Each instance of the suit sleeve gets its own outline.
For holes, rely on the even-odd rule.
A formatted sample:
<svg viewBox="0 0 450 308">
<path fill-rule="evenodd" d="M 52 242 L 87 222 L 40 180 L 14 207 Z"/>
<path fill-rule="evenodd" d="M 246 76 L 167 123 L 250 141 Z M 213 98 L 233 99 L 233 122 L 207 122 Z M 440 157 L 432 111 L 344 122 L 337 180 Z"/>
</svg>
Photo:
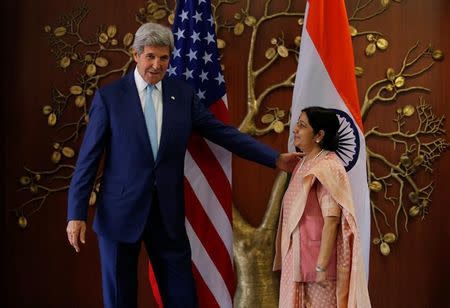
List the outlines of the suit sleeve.
<svg viewBox="0 0 450 308">
<path fill-rule="evenodd" d="M 273 168 L 276 166 L 276 160 L 280 154 L 265 144 L 259 142 L 247 134 L 242 133 L 237 129 L 231 126 L 227 125 L 215 118 L 215 117 L 193 94 L 192 117 L 194 130 L 198 132 L 204 137 L 213 142 L 225 148 L 231 152 L 245 159 Z"/>
<path fill-rule="evenodd" d="M 70 184 L 68 196 L 68 220 L 87 220 L 87 215 L 88 203 L 95 179 L 99 163 L 105 148 L 106 132 L 109 125 L 108 114 L 106 108 L 102 99 L 100 91 L 96 91 L 89 114 L 89 121 L 80 150 L 77 161 L 75 170 Z"/>
</svg>

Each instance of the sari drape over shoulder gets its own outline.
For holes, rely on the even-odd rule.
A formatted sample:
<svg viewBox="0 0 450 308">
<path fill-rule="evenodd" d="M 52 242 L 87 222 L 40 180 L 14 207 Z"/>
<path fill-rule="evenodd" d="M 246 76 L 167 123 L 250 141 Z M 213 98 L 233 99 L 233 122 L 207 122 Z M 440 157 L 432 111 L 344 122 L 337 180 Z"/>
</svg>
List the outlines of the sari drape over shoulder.
<svg viewBox="0 0 450 308">
<path fill-rule="evenodd" d="M 299 185 L 296 189 L 296 194 L 289 212 L 289 217 L 284 217 L 283 210 L 281 210 L 276 241 L 276 249 L 273 270 L 280 270 L 284 260 L 289 250 L 293 249 L 293 277 L 294 281 L 301 281 L 300 272 L 300 242 L 298 238 L 299 223 L 305 209 L 309 192 L 315 181 L 319 181 L 321 185 L 325 188 L 342 209 L 341 220 L 337 237 L 336 289 L 337 307 L 352 307 L 364 308 L 371 307 L 358 232 L 355 212 L 350 185 L 346 172 L 340 160 L 334 152 L 330 152 L 325 155 L 320 156 L 311 163 L 311 167 L 301 176 L 297 176 L 298 167 L 294 172 L 289 185 Z"/>
</svg>

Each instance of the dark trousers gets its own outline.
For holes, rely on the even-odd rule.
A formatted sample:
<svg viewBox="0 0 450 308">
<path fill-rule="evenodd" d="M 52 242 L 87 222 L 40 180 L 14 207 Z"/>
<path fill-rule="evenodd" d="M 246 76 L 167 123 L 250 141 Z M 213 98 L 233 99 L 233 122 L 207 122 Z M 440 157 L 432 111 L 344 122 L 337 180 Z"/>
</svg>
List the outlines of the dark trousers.
<svg viewBox="0 0 450 308">
<path fill-rule="evenodd" d="M 176 239 L 170 238 L 162 221 L 160 212 L 159 203 L 155 194 L 147 224 L 140 240 L 135 243 L 123 243 L 108 239 L 102 236 L 98 236 L 101 261 L 104 308 L 137 308 L 137 276 L 138 258 L 142 240 L 144 242 L 148 255 L 151 261 L 163 302 L 164 308 L 181 307 L 186 308 L 198 306 L 195 285 L 192 272 L 190 247 L 187 235 L 185 231 Z"/>
</svg>

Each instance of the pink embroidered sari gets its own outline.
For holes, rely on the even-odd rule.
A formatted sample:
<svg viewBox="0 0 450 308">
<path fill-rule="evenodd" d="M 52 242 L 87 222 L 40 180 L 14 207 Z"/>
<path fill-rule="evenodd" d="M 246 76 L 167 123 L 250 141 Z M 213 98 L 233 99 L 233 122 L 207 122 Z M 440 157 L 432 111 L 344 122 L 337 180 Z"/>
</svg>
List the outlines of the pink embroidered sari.
<svg viewBox="0 0 450 308">
<path fill-rule="evenodd" d="M 280 294 L 279 307 L 324 307 L 370 307 L 370 303 L 361 254 L 350 187 L 346 173 L 339 159 L 334 153 L 330 152 L 306 163 L 300 169 L 301 163 L 294 170 L 290 183 L 283 200 L 283 206 L 281 210 L 276 242 L 276 253 L 274 263 L 274 270 L 281 270 Z M 314 268 L 317 260 L 319 243 L 314 243 L 320 236 L 323 223 L 320 223 L 321 216 L 341 216 L 336 245 L 336 251 L 329 264 L 327 271 L 327 282 L 325 287 L 320 286 L 314 282 L 315 276 Z"/>
</svg>

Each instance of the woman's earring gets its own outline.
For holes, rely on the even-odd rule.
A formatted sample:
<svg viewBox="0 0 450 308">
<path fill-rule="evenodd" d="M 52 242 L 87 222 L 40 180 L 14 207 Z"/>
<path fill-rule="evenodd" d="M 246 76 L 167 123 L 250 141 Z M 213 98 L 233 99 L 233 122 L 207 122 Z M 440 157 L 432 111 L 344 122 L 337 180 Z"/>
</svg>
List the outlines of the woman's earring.
<svg viewBox="0 0 450 308">
<path fill-rule="evenodd" d="M 316 139 L 316 143 L 319 143 L 321 141 L 317 140 Z"/>
</svg>

